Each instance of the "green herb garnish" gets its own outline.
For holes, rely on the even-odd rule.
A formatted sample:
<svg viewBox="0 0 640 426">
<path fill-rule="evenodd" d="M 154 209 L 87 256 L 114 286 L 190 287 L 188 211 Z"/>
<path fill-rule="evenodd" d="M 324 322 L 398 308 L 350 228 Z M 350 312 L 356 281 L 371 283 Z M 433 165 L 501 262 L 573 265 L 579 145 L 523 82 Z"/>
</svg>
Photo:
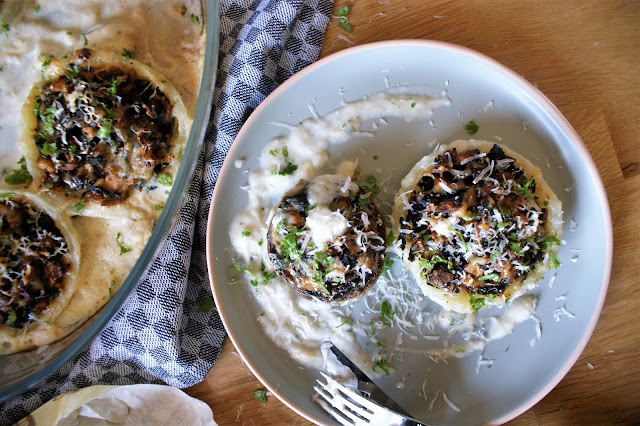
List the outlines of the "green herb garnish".
<svg viewBox="0 0 640 426">
<path fill-rule="evenodd" d="M 252 233 L 248 230 L 246 229 L 241 232 L 241 233 L 243 237 L 247 237 Z"/>
<path fill-rule="evenodd" d="M 158 211 L 162 210 L 164 207 L 164 205 L 162 204 L 157 204 L 159 205 L 155 205 L 155 210 Z"/>
<path fill-rule="evenodd" d="M 471 295 L 470 299 L 470 303 L 472 308 L 474 312 L 476 312 L 484 306 L 485 306 L 485 297 L 481 295 L 473 294 L 475 295 Z"/>
<path fill-rule="evenodd" d="M 166 172 L 161 174 L 157 177 L 157 181 L 160 185 L 167 186 L 171 186 L 172 184 L 172 177 L 170 173 Z"/>
<path fill-rule="evenodd" d="M 461 231 L 454 229 L 449 228 L 449 230 L 453 232 L 459 236 L 463 246 L 465 250 L 465 252 L 468 252 L 469 250 L 464 239 L 464 237 Z"/>
<path fill-rule="evenodd" d="M 267 395 L 266 396 L 267 391 L 258 389 L 253 391 L 254 398 L 258 401 L 264 403 L 268 402 Z"/>
<path fill-rule="evenodd" d="M 110 87 L 106 89 L 108 93 L 112 94 L 110 95 L 115 95 L 117 91 L 117 79 L 114 77 L 112 77 Z"/>
<path fill-rule="evenodd" d="M 41 154 L 44 156 L 51 156 L 57 153 L 57 147 L 55 142 L 45 142 L 41 150 Z"/>
<path fill-rule="evenodd" d="M 286 145 L 284 145 L 282 149 L 283 156 L 286 158 L 287 156 L 288 158 L 288 149 Z"/>
<path fill-rule="evenodd" d="M 46 69 L 50 64 L 52 60 L 52 58 L 50 57 L 45 57 L 45 58 L 42 63 L 41 68 L 41 73 L 43 76 Z"/>
<path fill-rule="evenodd" d="M 106 118 L 103 121 L 102 126 L 97 133 L 97 136 L 101 139 L 106 139 L 110 136 L 112 128 L 112 123 L 113 123 L 112 119 Z"/>
<path fill-rule="evenodd" d="M 466 131 L 467 131 L 469 135 L 473 135 L 477 133 L 479 129 L 479 127 L 477 123 L 473 120 L 470 120 L 464 127 Z"/>
<path fill-rule="evenodd" d="M 390 375 L 389 370 L 388 360 L 386 359 L 382 359 L 375 362 L 373 367 L 372 368 L 373 372 L 378 372 L 375 368 L 379 368 L 384 371 L 386 375 Z"/>
<path fill-rule="evenodd" d="M 0 193 L 0 202 L 6 201 L 5 200 L 5 199 L 16 195 L 16 193 L 12 192 L 6 192 L 4 193 Z"/>
<path fill-rule="evenodd" d="M 126 58 L 128 60 L 133 58 L 133 53 L 129 50 L 125 48 L 123 48 L 122 52 L 122 56 Z"/>
<path fill-rule="evenodd" d="M 73 212 L 77 213 L 84 209 L 85 207 L 83 203 L 81 202 L 76 202 L 72 207 Z"/>
<path fill-rule="evenodd" d="M 342 323 L 335 327 L 335 329 L 339 328 L 344 325 L 347 324 L 351 325 L 350 319 L 347 319 L 342 322 Z"/>
<path fill-rule="evenodd" d="M 522 185 L 517 183 L 516 184 L 516 190 L 519 194 L 525 198 L 529 198 L 533 196 L 533 194 L 530 189 L 531 184 L 535 181 L 531 178 L 526 180 L 525 181 Z"/>
<path fill-rule="evenodd" d="M 272 174 L 277 175 L 282 175 L 282 176 L 294 174 L 292 173 L 296 170 L 297 170 L 298 166 L 293 163 L 292 161 L 288 161 L 288 162 L 284 169 L 277 171 L 272 171 Z"/>
<path fill-rule="evenodd" d="M 120 236 L 121 238 L 121 234 L 122 233 L 118 232 L 116 238 L 116 242 L 120 250 L 120 255 L 122 255 L 128 252 L 132 251 L 132 249 L 125 247 L 119 240 Z"/>
<path fill-rule="evenodd" d="M 551 251 L 548 253 L 549 257 L 549 267 L 552 271 L 553 270 L 557 269 L 560 265 L 561 263 L 557 256 L 555 252 Z"/>
<path fill-rule="evenodd" d="M 88 45 L 88 41 L 87 36 L 83 33 L 82 32 L 78 34 L 81 36 L 79 37 L 83 38 L 83 47 L 86 47 Z"/>
<path fill-rule="evenodd" d="M 431 272 L 437 263 L 445 263 L 448 269 L 452 269 L 453 265 L 452 261 L 446 259 L 437 254 L 428 259 L 420 259 L 419 263 L 420 269 L 425 269 L 427 273 Z"/>
<path fill-rule="evenodd" d="M 13 324 L 17 319 L 17 315 L 16 311 L 12 308 L 10 308 L 6 322 L 7 325 Z"/>
<path fill-rule="evenodd" d="M 487 274 L 482 276 L 477 279 L 480 281 L 487 281 L 498 282 L 501 278 L 500 274 L 496 273 L 490 273 L 492 274 Z"/>
<path fill-rule="evenodd" d="M 387 301 L 383 301 L 380 308 L 380 319 L 385 325 L 389 326 L 393 325 L 391 323 L 392 318 L 395 313 L 392 309 L 392 305 Z"/>
<path fill-rule="evenodd" d="M 393 266 L 394 262 L 390 257 L 385 257 L 384 263 L 381 269 L 380 275 L 381 274 L 383 274 Z"/>
<path fill-rule="evenodd" d="M 24 157 L 21 157 L 17 164 L 20 164 L 20 168 L 11 170 L 13 171 L 4 177 L 5 182 L 10 185 L 27 185 L 31 183 L 33 178 L 29 173 L 27 169 Z"/>
</svg>

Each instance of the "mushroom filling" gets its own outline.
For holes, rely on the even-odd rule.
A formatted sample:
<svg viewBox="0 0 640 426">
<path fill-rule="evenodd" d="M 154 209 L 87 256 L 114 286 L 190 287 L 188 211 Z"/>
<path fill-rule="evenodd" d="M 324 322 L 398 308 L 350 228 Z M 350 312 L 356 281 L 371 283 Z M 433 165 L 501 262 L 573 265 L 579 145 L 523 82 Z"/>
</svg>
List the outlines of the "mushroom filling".
<svg viewBox="0 0 640 426">
<path fill-rule="evenodd" d="M 460 153 L 454 148 L 437 157 L 430 170 L 424 174 L 413 191 L 404 195 L 405 214 L 400 219 L 400 248 L 408 252 L 409 261 L 418 261 L 422 273 L 429 285 L 451 292 L 459 292 L 462 287 L 473 295 L 501 295 L 509 285 L 524 279 L 535 266 L 547 256 L 545 249 L 561 241 L 545 231 L 548 211 L 544 204 L 540 206 L 535 195 L 536 182 L 514 164 L 514 159 L 507 156 L 497 144 L 487 153 L 475 149 Z M 555 254 L 550 251 L 550 267 L 554 269 Z"/>
<path fill-rule="evenodd" d="M 4 199 L 0 203 L 0 323 L 15 328 L 22 328 L 39 313 L 47 309 L 50 303 L 60 294 L 71 266 L 68 248 L 64 238 L 51 217 L 27 200 L 21 199 Z"/>
<path fill-rule="evenodd" d="M 269 257 L 278 274 L 291 284 L 296 291 L 305 297 L 336 303 L 361 297 L 377 280 L 385 260 L 385 226 L 378 208 L 372 200 L 372 195 L 365 186 L 361 187 L 342 176 L 326 175 L 309 182 L 302 182 L 282 199 L 271 222 L 268 233 L 268 243 Z M 324 200 L 315 203 L 313 195 L 317 188 L 326 189 L 331 195 L 323 195 Z"/>
<path fill-rule="evenodd" d="M 133 186 L 152 189 L 157 177 L 172 159 L 170 143 L 173 135 L 174 121 L 172 114 L 172 105 L 164 94 L 149 81 L 137 77 L 133 71 L 127 73 L 115 67 L 84 68 L 71 63 L 67 68 L 67 74 L 47 83 L 36 101 L 36 108 L 32 111 L 37 118 L 35 143 L 39 151 L 38 165 L 45 173 L 41 183 L 44 189 L 88 200 L 95 200 L 104 205 L 112 205 L 126 200 Z M 91 53 L 84 49 L 76 52 L 76 56 L 86 62 Z"/>
</svg>

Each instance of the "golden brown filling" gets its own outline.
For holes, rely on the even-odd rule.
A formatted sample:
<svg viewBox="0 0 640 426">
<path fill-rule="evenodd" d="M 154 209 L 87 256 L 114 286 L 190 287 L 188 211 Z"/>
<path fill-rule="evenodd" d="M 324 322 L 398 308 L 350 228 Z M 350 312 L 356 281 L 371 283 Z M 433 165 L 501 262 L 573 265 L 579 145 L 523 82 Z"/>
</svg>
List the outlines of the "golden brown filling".
<svg viewBox="0 0 640 426">
<path fill-rule="evenodd" d="M 21 328 L 37 314 L 45 310 L 49 305 L 61 292 L 71 264 L 68 247 L 64 238 L 51 217 L 27 200 L 10 198 L 12 194 L 0 194 L 1 199 L 0 206 L 0 324 L 5 324 L 15 328 Z"/>
<path fill-rule="evenodd" d="M 36 101 L 37 132 L 35 142 L 40 154 L 37 166 L 45 172 L 42 183 L 44 189 L 86 200 L 95 200 L 104 205 L 116 204 L 126 199 L 133 187 L 152 187 L 159 179 L 162 183 L 162 171 L 172 159 L 170 143 L 173 135 L 174 121 L 171 104 L 165 95 L 149 81 L 139 78 L 132 72 L 126 73 L 117 68 L 85 68 L 72 64 L 67 69 L 67 74 L 47 83 Z M 75 53 L 81 60 L 87 60 L 91 53 L 84 49 Z"/>
<path fill-rule="evenodd" d="M 400 220 L 400 241 L 402 250 L 408 249 L 409 260 L 417 260 L 428 284 L 452 292 L 459 292 L 462 287 L 472 294 L 487 295 L 503 294 L 507 286 L 525 278 L 535 265 L 549 255 L 551 268 L 558 267 L 555 253 L 544 250 L 560 241 L 545 231 L 548 211 L 543 202 L 541 207 L 535 195 L 536 182 L 514 164 L 514 159 L 506 156 L 497 144 L 487 153 L 475 149 L 460 153 L 454 148 L 437 157 L 432 169 L 424 175 L 414 190 L 405 195 L 405 213 Z"/>
</svg>

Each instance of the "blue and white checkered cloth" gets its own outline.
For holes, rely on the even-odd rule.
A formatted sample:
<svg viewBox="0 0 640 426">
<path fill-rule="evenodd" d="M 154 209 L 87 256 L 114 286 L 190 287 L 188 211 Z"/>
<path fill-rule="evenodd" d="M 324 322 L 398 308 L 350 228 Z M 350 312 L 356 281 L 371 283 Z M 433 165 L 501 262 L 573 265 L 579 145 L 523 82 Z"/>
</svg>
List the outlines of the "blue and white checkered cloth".
<svg viewBox="0 0 640 426">
<path fill-rule="evenodd" d="M 211 296 L 205 256 L 206 225 L 212 193 L 225 157 L 240 128 L 259 103 L 280 84 L 297 72 L 318 59 L 332 8 L 332 0 L 220 0 L 220 38 L 219 63 L 211 118 L 187 198 L 179 214 L 181 220 L 171 232 L 154 262 L 120 310 L 88 348 L 50 377 L 28 391 L 0 404 L 0 424 L 10 424 L 22 418 L 55 396 L 91 385 L 126 385 L 140 383 L 160 383 L 182 388 L 190 386 L 202 380 L 215 362 L 226 334 L 216 310 L 200 313 L 197 302 Z"/>
</svg>

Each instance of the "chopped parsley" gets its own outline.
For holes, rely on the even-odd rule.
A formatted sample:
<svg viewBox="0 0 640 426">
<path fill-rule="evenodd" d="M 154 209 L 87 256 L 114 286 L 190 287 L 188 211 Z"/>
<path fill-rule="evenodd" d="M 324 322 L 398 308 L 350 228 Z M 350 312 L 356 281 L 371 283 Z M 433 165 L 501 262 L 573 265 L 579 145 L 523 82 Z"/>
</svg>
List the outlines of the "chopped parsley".
<svg viewBox="0 0 640 426">
<path fill-rule="evenodd" d="M 300 260 L 301 252 L 297 245 L 297 241 L 299 237 L 305 233 L 305 231 L 298 231 L 297 227 L 294 226 L 287 232 L 282 241 L 281 247 L 281 251 L 283 255 L 287 258 L 291 260 Z"/>
<path fill-rule="evenodd" d="M 252 272 L 248 267 L 239 265 L 237 264 L 233 264 L 233 267 L 241 273 L 245 275 L 249 278 L 251 284 L 255 287 L 259 285 L 266 285 L 269 281 L 275 277 L 276 273 L 275 271 L 271 272 L 267 272 L 265 265 L 262 261 L 260 267 L 260 272 L 257 274 Z M 236 277 L 234 277 L 234 281 L 239 279 L 240 275 Z"/>
<path fill-rule="evenodd" d="M 341 327 L 342 326 L 346 324 L 351 325 L 351 323 L 350 319 L 347 319 L 342 322 L 342 323 L 335 327 L 336 329 Z"/>
<path fill-rule="evenodd" d="M 199 26 L 200 24 L 200 20 L 199 16 L 195 15 L 191 15 L 191 22 L 195 25 Z"/>
<path fill-rule="evenodd" d="M 360 189 L 364 192 L 364 196 L 361 196 L 358 202 L 360 206 L 364 206 L 368 204 L 372 198 L 376 196 L 380 192 L 380 188 L 377 184 L 375 176 L 371 174 L 366 176 L 366 181 L 371 185 L 363 185 L 365 184 L 360 185 Z"/>
<path fill-rule="evenodd" d="M 76 202 L 72 207 L 73 212 L 77 213 L 84 209 L 85 207 L 83 203 L 81 202 Z"/>
<path fill-rule="evenodd" d="M 0 193 L 0 202 L 4 201 L 8 198 L 16 195 L 16 193 L 12 192 L 7 192 L 3 193 Z"/>
<path fill-rule="evenodd" d="M 88 44 L 88 39 L 85 33 L 80 32 L 79 34 L 80 36 L 83 40 L 83 47 L 86 47 Z"/>
<path fill-rule="evenodd" d="M 79 75 L 80 71 L 80 69 L 77 65 L 73 64 L 68 64 L 66 70 L 67 68 L 67 77 L 71 79 L 75 78 Z"/>
<path fill-rule="evenodd" d="M 41 8 L 41 5 L 38 3 L 37 3 L 34 8 L 34 9 L 36 13 L 40 12 Z"/>
<path fill-rule="evenodd" d="M 557 256 L 555 252 L 551 251 L 547 254 L 549 254 L 549 267 L 552 271 L 553 270 L 557 269 L 560 265 L 561 263 Z"/>
<path fill-rule="evenodd" d="M 251 233 L 250 230 L 244 229 L 241 233 L 243 237 L 247 237 L 250 236 Z"/>
<path fill-rule="evenodd" d="M 420 269 L 425 269 L 427 273 L 431 272 L 437 263 L 445 263 L 450 270 L 453 266 L 452 260 L 448 260 L 436 254 L 429 259 L 420 259 L 419 263 Z"/>
<path fill-rule="evenodd" d="M 262 238 L 258 241 L 258 245 L 261 246 L 262 246 L 264 241 Z"/>
<path fill-rule="evenodd" d="M 126 58 L 127 59 L 132 59 L 133 57 L 133 53 L 129 50 L 125 48 L 123 48 L 122 52 L 122 56 Z"/>
<path fill-rule="evenodd" d="M 395 235 L 392 229 L 387 236 L 386 240 L 385 241 L 387 247 L 388 247 L 392 246 L 395 239 Z"/>
<path fill-rule="evenodd" d="M 535 181 L 531 177 L 530 179 L 526 179 L 524 183 L 522 185 L 517 183 L 516 184 L 516 190 L 519 194 L 525 198 L 529 198 L 533 196 L 533 194 L 530 189 L 531 184 Z"/>
<path fill-rule="evenodd" d="M 265 390 L 257 389 L 253 391 L 254 398 L 258 401 L 264 403 L 268 402 L 267 393 Z"/>
<path fill-rule="evenodd" d="M 278 151 L 276 150 L 271 150 L 270 149 L 269 154 L 275 157 L 278 155 Z"/>
<path fill-rule="evenodd" d="M 114 117 L 118 115 L 118 114 L 109 108 L 104 102 L 98 101 L 97 104 L 101 106 L 105 111 L 109 117 Z"/>
<path fill-rule="evenodd" d="M 12 170 L 12 172 L 4 177 L 5 182 L 10 185 L 27 185 L 31 183 L 33 178 L 29 173 L 27 169 L 24 157 L 21 157 L 17 164 L 20 164 L 20 168 Z"/>
<path fill-rule="evenodd" d="M 45 58 L 42 63 L 41 68 L 41 73 L 43 76 L 46 69 L 50 64 L 52 60 L 52 58 L 50 57 L 45 57 Z"/>
<path fill-rule="evenodd" d="M 114 288 L 115 284 L 115 280 L 112 280 L 110 283 L 110 285 L 108 289 L 109 297 L 110 299 L 112 296 L 112 289 Z"/>
<path fill-rule="evenodd" d="M 292 161 L 288 161 L 286 166 L 282 169 L 278 171 L 272 171 L 272 174 L 277 175 L 285 176 L 286 175 L 292 175 L 295 170 L 297 170 L 298 166 L 293 163 Z"/>
<path fill-rule="evenodd" d="M 161 185 L 167 186 L 171 186 L 172 184 L 172 177 L 170 173 L 166 172 L 161 174 L 157 177 L 157 182 Z"/>
<path fill-rule="evenodd" d="M 2 27 L 6 37 L 8 38 L 8 33 L 10 29 L 10 25 L 3 20 L 0 20 L 0 26 Z"/>
<path fill-rule="evenodd" d="M 485 296 L 475 294 L 470 297 L 470 303 L 472 308 L 474 312 L 476 312 L 484 306 L 485 306 Z"/>
<path fill-rule="evenodd" d="M 164 207 L 164 205 L 162 204 L 157 204 L 159 205 L 155 205 L 155 210 L 158 211 L 162 210 Z"/>
<path fill-rule="evenodd" d="M 288 149 L 286 145 L 284 145 L 282 149 L 283 156 L 286 158 L 287 156 L 288 158 Z"/>
<path fill-rule="evenodd" d="M 477 123 L 473 120 L 470 120 L 464 127 L 466 131 L 467 131 L 469 135 L 473 135 L 477 133 L 479 129 L 479 127 Z"/>
<path fill-rule="evenodd" d="M 353 31 L 353 26 L 348 23 L 348 19 L 347 15 L 349 14 L 351 8 L 350 7 L 345 5 L 338 8 L 337 12 L 338 18 L 338 26 L 350 33 Z"/>
<path fill-rule="evenodd" d="M 459 236 L 463 246 L 465 250 L 465 252 L 469 252 L 469 250 L 464 239 L 462 232 L 456 229 L 450 229 L 452 228 L 448 229 L 453 232 Z"/>
<path fill-rule="evenodd" d="M 373 365 L 372 369 L 374 372 L 378 372 L 377 368 L 379 368 L 383 371 L 384 371 L 386 375 L 390 375 L 389 370 L 388 360 L 386 359 L 381 359 L 377 361 Z"/>
<path fill-rule="evenodd" d="M 15 310 L 12 308 L 10 308 L 6 322 L 7 325 L 13 324 L 17 319 L 17 315 Z"/>
<path fill-rule="evenodd" d="M 500 229 L 507 227 L 510 224 L 507 222 L 500 222 L 497 224 L 497 228 Z"/>
<path fill-rule="evenodd" d="M 210 311 L 211 309 L 215 308 L 215 303 L 212 297 L 210 296 L 209 296 L 202 299 L 198 300 L 196 305 L 198 312 L 202 313 L 206 313 Z"/>
<path fill-rule="evenodd" d="M 44 156 L 49 156 L 54 155 L 57 151 L 57 147 L 55 142 L 45 142 L 41 150 L 41 154 Z"/>
<path fill-rule="evenodd" d="M 392 309 L 392 305 L 387 301 L 383 301 L 380 308 L 380 319 L 385 325 L 389 326 L 393 325 L 391 323 L 392 318 L 395 313 Z"/>
<path fill-rule="evenodd" d="M 500 281 L 501 276 L 497 273 L 490 273 L 492 274 L 487 274 L 482 276 L 478 278 L 478 280 L 483 281 L 489 281 L 496 282 Z"/>
<path fill-rule="evenodd" d="M 380 274 L 383 274 L 393 266 L 394 262 L 391 258 L 387 257 L 385 257 L 384 263 L 381 269 L 381 270 Z"/>
<path fill-rule="evenodd" d="M 112 128 L 112 123 L 113 123 L 112 119 L 106 118 L 103 121 L 102 126 L 97 133 L 97 136 L 101 139 L 106 139 L 110 136 Z"/>
<path fill-rule="evenodd" d="M 120 255 L 122 255 L 128 252 L 132 251 L 132 249 L 125 247 L 119 240 L 120 236 L 121 238 L 121 234 L 122 233 L 118 232 L 116 238 L 116 242 L 120 250 Z"/>
<path fill-rule="evenodd" d="M 555 234 L 553 235 L 547 235 L 540 245 L 544 249 L 548 248 L 554 245 L 560 245 L 561 241 L 559 240 Z"/>
<path fill-rule="evenodd" d="M 110 95 L 115 95 L 117 91 L 117 81 L 115 77 L 112 77 L 110 87 L 106 89 L 108 93 L 112 94 Z"/>
<path fill-rule="evenodd" d="M 411 104 L 411 108 L 415 108 L 416 104 L 416 102 L 414 102 Z"/>
<path fill-rule="evenodd" d="M 379 158 L 379 156 L 378 155 L 374 155 L 373 158 L 374 160 L 378 160 Z"/>
</svg>

